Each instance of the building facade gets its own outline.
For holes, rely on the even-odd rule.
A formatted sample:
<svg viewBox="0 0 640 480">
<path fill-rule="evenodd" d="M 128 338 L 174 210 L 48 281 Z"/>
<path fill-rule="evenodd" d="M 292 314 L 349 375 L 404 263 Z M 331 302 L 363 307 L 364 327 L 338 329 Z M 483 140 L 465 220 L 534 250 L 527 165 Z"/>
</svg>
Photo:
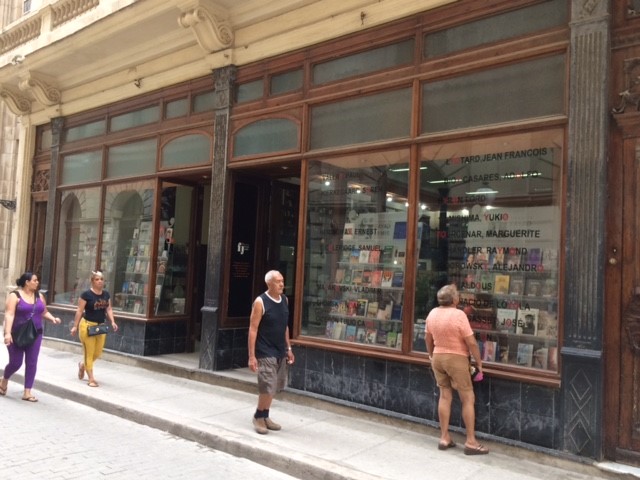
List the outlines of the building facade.
<svg viewBox="0 0 640 480">
<path fill-rule="evenodd" d="M 53 311 L 68 320 L 93 268 L 103 269 L 121 330 L 108 338 L 107 347 L 139 356 L 199 350 L 201 369 L 246 368 L 248 320 L 252 299 L 264 289 L 264 272 L 274 268 L 283 272 L 292 313 L 290 324 L 297 360 L 289 381 L 293 389 L 419 421 L 437 422 L 437 393 L 423 342 L 425 318 L 441 285 L 455 283 L 482 350 L 487 379 L 477 386 L 477 430 L 501 441 L 587 457 L 637 463 L 636 413 L 625 399 L 635 394 L 638 254 L 634 244 L 639 121 L 640 4 L 630 1 L 501 0 L 473 1 L 130 2 L 126 5 L 94 1 L 40 5 L 5 28 L 0 37 L 0 97 L 19 119 L 15 162 L 28 174 L 17 176 L 17 211 L 9 214 L 17 240 L 11 242 L 11 274 L 16 278 L 24 265 L 37 265 Z M 47 326 L 46 336 L 68 340 L 67 326 Z M 458 409 L 451 423 L 462 425 Z"/>
</svg>

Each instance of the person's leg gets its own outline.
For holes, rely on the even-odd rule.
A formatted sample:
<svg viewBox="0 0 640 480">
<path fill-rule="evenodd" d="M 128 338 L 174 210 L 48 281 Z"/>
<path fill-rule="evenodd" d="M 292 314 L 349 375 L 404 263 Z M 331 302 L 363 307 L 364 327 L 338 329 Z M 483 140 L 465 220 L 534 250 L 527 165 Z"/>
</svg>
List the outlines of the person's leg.
<svg viewBox="0 0 640 480">
<path fill-rule="evenodd" d="M 79 337 L 83 346 L 84 360 L 84 368 L 88 377 L 88 384 L 91 386 L 98 386 L 93 375 L 93 363 L 95 352 L 94 352 L 96 345 L 96 336 L 89 336 L 87 332 L 87 327 L 88 325 L 84 319 L 82 319 L 79 326 Z"/>
<path fill-rule="evenodd" d="M 5 366 L 2 380 L 0 380 L 0 393 L 5 394 L 8 386 L 8 382 L 12 375 L 20 369 L 22 365 L 24 352 L 12 343 L 13 344 L 8 345 L 7 348 L 9 356 L 9 363 Z"/>
<path fill-rule="evenodd" d="M 462 404 L 462 418 L 465 425 L 466 433 L 466 439 L 465 446 L 471 447 L 475 447 L 479 445 L 475 435 L 475 396 L 473 390 L 458 391 L 458 393 Z"/>
<path fill-rule="evenodd" d="M 453 392 L 451 388 L 447 387 L 440 387 L 440 393 L 438 405 L 438 414 L 441 431 L 440 442 L 441 445 L 448 445 L 451 443 L 451 439 L 449 431 L 449 426 L 451 411 L 451 407 L 453 396 Z"/>
<path fill-rule="evenodd" d="M 254 427 L 257 433 L 264 434 L 268 433 L 268 430 L 279 430 L 280 426 L 268 420 L 269 414 L 269 410 L 276 392 L 277 384 L 277 368 L 278 366 L 276 358 L 262 358 L 258 360 L 258 405 L 253 420 Z"/>
<path fill-rule="evenodd" d="M 38 358 L 42 341 L 42 335 L 38 335 L 38 336 L 32 345 L 25 350 L 25 373 L 23 399 L 34 402 L 38 400 L 32 395 L 31 390 L 34 384 L 37 368 Z"/>
</svg>

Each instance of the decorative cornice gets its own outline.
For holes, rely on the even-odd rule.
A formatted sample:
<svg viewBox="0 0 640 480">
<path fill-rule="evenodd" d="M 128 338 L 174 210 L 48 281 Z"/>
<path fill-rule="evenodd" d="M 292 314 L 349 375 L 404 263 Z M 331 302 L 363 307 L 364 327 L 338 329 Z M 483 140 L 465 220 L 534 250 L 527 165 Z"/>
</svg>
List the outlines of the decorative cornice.
<svg viewBox="0 0 640 480">
<path fill-rule="evenodd" d="M 51 23 L 53 29 L 96 7 L 99 5 L 99 0 L 62 0 L 52 5 L 52 21 Z"/>
<path fill-rule="evenodd" d="M 51 85 L 52 81 L 51 79 L 35 72 L 27 72 L 25 75 L 21 76 L 19 83 L 20 90 L 24 92 L 29 92 L 33 95 L 37 102 L 45 106 L 51 106 L 60 103 L 61 99 L 61 94 L 58 88 Z"/>
<path fill-rule="evenodd" d="M 234 40 L 233 30 L 229 22 L 226 11 L 206 0 L 197 0 L 195 5 L 193 5 L 183 12 L 178 19 L 179 26 L 192 29 L 200 46 L 207 54 L 226 49 L 230 47 Z"/>
<path fill-rule="evenodd" d="M 31 101 L 26 97 L 20 94 L 20 92 L 13 87 L 5 84 L 0 84 L 0 98 L 5 102 L 13 114 L 20 116 L 29 113 L 31 110 Z"/>
<path fill-rule="evenodd" d="M 5 53 L 39 36 L 43 19 L 38 15 L 0 34 L 0 53 Z"/>
<path fill-rule="evenodd" d="M 626 79 L 626 88 L 623 92 L 619 93 L 620 98 L 620 102 L 619 106 L 612 109 L 612 114 L 620 114 L 624 113 L 627 106 L 634 106 L 636 111 L 640 111 L 640 58 L 633 58 L 624 61 L 624 72 Z"/>
</svg>

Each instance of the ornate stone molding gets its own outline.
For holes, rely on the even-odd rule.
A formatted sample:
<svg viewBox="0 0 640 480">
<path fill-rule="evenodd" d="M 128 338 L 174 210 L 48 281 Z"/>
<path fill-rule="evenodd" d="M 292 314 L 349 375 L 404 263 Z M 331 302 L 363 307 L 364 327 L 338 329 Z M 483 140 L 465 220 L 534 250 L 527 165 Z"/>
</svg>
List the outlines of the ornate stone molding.
<svg viewBox="0 0 640 480">
<path fill-rule="evenodd" d="M 228 20 L 226 11 L 207 0 L 198 0 L 195 5 L 191 6 L 182 13 L 178 19 L 179 26 L 192 29 L 201 48 L 208 54 L 228 48 L 232 45 L 234 39 L 233 30 Z"/>
<path fill-rule="evenodd" d="M 634 106 L 636 111 L 640 111 L 640 58 L 626 59 L 624 65 L 624 72 L 626 80 L 626 89 L 622 92 L 619 93 L 620 99 L 620 104 L 611 110 L 613 114 L 623 114 L 628 106 Z"/>
<path fill-rule="evenodd" d="M 13 87 L 5 84 L 0 84 L 0 98 L 5 102 L 13 114 L 20 116 L 31 112 L 31 101 L 17 90 Z"/>
<path fill-rule="evenodd" d="M 32 94 L 36 101 L 44 106 L 50 106 L 60 103 L 61 99 L 61 94 L 58 89 L 51 85 L 52 80 L 40 74 L 37 74 L 33 72 L 28 72 L 20 78 L 19 87 L 22 92 L 28 92 Z"/>
</svg>

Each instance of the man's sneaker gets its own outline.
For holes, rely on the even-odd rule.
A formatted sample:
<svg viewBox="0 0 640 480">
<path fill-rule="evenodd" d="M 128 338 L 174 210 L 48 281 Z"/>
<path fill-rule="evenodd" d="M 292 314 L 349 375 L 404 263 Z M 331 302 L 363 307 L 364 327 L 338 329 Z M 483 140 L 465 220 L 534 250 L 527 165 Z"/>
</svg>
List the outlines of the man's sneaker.
<svg viewBox="0 0 640 480">
<path fill-rule="evenodd" d="M 267 434 L 268 430 L 267 425 L 264 418 L 255 418 L 254 416 L 253 421 L 253 425 L 255 429 L 256 432 L 260 434 Z"/>
<path fill-rule="evenodd" d="M 281 430 L 281 425 L 278 424 L 274 422 L 269 418 L 267 417 L 268 418 L 264 418 L 264 422 L 267 428 L 267 429 L 277 431 L 277 430 Z"/>
</svg>

